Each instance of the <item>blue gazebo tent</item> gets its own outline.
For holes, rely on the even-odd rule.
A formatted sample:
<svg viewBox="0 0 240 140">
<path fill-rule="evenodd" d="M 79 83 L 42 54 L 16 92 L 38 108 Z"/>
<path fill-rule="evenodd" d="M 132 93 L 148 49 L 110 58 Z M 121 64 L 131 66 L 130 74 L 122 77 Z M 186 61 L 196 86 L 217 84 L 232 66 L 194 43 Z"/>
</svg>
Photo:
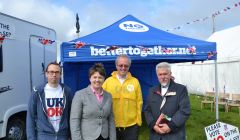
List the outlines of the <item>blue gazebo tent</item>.
<svg viewBox="0 0 240 140">
<path fill-rule="evenodd" d="M 151 26 L 128 14 L 127 16 L 107 27 L 96 32 L 68 42 L 63 42 L 61 45 L 61 61 L 63 65 L 64 78 L 64 83 L 70 86 L 74 92 L 85 87 L 89 84 L 88 73 L 88 68 L 97 62 L 102 62 L 106 69 L 108 77 L 115 68 L 115 59 L 120 54 L 127 54 L 132 60 L 132 64 L 130 71 L 133 75 L 139 79 L 142 88 L 144 104 L 147 96 L 149 87 L 157 84 L 158 82 L 156 77 L 155 66 L 157 63 L 165 61 L 171 63 L 200 61 L 211 60 L 216 60 L 216 43 L 199 40 L 181 36 L 166 32 Z"/>
</svg>

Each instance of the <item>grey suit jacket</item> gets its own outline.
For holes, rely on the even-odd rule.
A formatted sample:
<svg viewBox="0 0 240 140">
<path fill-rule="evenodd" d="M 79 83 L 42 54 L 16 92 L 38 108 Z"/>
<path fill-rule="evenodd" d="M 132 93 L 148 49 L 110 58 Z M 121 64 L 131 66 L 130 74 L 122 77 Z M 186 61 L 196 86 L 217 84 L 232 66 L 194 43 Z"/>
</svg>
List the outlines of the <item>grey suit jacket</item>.
<svg viewBox="0 0 240 140">
<path fill-rule="evenodd" d="M 166 102 L 160 111 L 160 106 L 163 100 L 162 96 L 157 94 L 157 91 L 160 91 L 160 87 L 159 85 L 152 88 L 151 88 L 148 96 L 147 103 L 144 110 L 145 117 L 149 128 L 150 128 L 150 140 L 160 140 L 158 139 L 165 140 L 185 140 L 185 123 L 189 117 L 190 113 L 190 103 L 187 90 L 185 86 L 178 84 L 171 80 L 167 93 L 169 92 L 174 93 L 170 96 L 166 96 Z M 156 133 L 153 129 L 154 126 L 158 118 L 161 113 L 163 113 L 167 115 L 173 119 L 167 124 L 171 128 L 171 132 L 167 134 L 161 135 Z"/>
<path fill-rule="evenodd" d="M 103 99 L 102 103 L 99 103 L 96 97 L 89 86 L 87 88 L 80 90 L 76 92 L 72 102 L 72 105 L 70 119 L 70 126 L 71 130 L 72 140 L 93 140 L 97 139 L 101 134 L 103 138 L 105 138 L 109 137 L 110 140 L 116 140 L 116 132 L 113 113 L 112 110 L 112 99 L 111 94 L 110 94 L 105 91 L 103 93 Z"/>
</svg>

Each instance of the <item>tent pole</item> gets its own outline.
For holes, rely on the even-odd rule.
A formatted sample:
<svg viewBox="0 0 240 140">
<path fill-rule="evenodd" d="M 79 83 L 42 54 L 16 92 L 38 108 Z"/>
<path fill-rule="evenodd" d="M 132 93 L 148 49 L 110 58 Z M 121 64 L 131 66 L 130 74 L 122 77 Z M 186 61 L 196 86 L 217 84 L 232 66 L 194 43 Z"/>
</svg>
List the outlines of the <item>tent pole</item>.
<svg viewBox="0 0 240 140">
<path fill-rule="evenodd" d="M 217 60 L 218 59 L 214 60 L 215 68 L 215 95 L 216 99 L 215 97 L 216 108 L 215 106 L 216 112 L 216 121 L 219 121 L 219 114 L 218 99 L 219 92 L 218 89 L 218 77 L 217 64 Z M 212 30 L 212 34 L 215 33 L 215 15 L 212 15 L 212 23 L 213 21 Z"/>
<path fill-rule="evenodd" d="M 215 17 L 216 16 L 212 15 L 212 24 L 213 22 L 212 27 L 212 34 L 215 33 Z"/>
<path fill-rule="evenodd" d="M 214 60 L 215 68 L 215 95 L 216 99 L 215 97 L 216 103 L 216 108 L 215 106 L 216 112 L 216 121 L 219 121 L 219 114 L 218 99 L 219 92 L 218 89 L 218 73 L 217 64 L 217 60 Z"/>
</svg>

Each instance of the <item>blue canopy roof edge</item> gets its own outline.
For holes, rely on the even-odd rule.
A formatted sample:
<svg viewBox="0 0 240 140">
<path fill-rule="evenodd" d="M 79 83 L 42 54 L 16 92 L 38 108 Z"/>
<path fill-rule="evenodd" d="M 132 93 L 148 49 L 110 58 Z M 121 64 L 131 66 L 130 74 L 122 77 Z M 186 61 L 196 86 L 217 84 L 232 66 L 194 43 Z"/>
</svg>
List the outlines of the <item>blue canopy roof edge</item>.
<svg viewBox="0 0 240 140">
<path fill-rule="evenodd" d="M 63 51 L 61 53 L 61 58 L 62 62 L 76 62 L 97 61 L 111 61 L 115 60 L 117 55 L 122 54 L 128 54 L 131 59 L 134 60 L 145 60 L 143 61 L 160 60 L 158 59 L 174 62 L 190 62 L 194 61 L 215 60 L 216 58 L 216 53 L 214 53 L 214 51 L 208 50 L 207 51 L 199 49 L 197 52 L 195 47 L 187 48 L 183 46 L 184 47 L 173 48 L 175 47 L 169 46 L 164 46 L 166 47 L 158 46 L 125 46 L 119 46 L 111 51 L 108 46 L 100 48 L 97 46 L 90 45 L 86 45 L 79 49 L 75 49 L 75 45 L 70 45 L 72 46 L 62 46 Z M 189 49 L 193 49 L 192 51 Z"/>
<path fill-rule="evenodd" d="M 189 62 L 196 61 L 213 60 L 217 59 L 216 48 L 216 42 L 209 42 L 190 38 L 181 36 L 166 32 L 151 26 L 130 15 L 125 17 L 107 27 L 96 32 L 77 39 L 73 40 L 69 42 L 63 42 L 61 46 L 61 62 L 75 62 L 98 61 L 113 61 L 116 57 L 118 55 L 122 53 L 128 54 L 133 60 L 160 60 L 158 59 L 174 62 Z M 76 42 L 84 42 L 84 45 L 80 48 L 76 48 Z"/>
</svg>

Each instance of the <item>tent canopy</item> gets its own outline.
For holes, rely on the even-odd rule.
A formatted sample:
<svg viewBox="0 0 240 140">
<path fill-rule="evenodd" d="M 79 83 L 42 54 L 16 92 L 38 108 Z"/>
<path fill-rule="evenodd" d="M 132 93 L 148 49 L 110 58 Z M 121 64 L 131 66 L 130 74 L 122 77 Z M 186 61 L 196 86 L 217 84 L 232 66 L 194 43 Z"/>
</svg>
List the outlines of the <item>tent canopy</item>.
<svg viewBox="0 0 240 140">
<path fill-rule="evenodd" d="M 209 37 L 208 40 L 208 41 L 212 41 L 217 42 L 217 48 L 218 56 L 217 54 L 218 60 L 218 62 L 227 62 L 231 61 L 238 60 L 240 59 L 240 53 L 239 49 L 240 43 L 239 39 L 240 31 L 240 25 L 237 26 L 223 30 L 216 32 Z"/>
<path fill-rule="evenodd" d="M 185 37 L 169 33 L 153 27 L 130 15 L 128 15 L 120 20 L 105 28 L 96 32 L 80 38 L 67 42 L 62 43 L 62 47 L 61 62 L 70 62 L 99 61 L 97 60 L 106 61 L 111 61 L 115 59 L 117 55 L 124 53 L 129 55 L 133 60 L 160 60 L 171 62 L 178 62 L 201 61 L 211 59 L 211 60 L 216 59 L 216 55 L 209 57 L 211 54 L 216 52 L 216 43 L 203 41 L 195 39 Z M 76 44 L 80 42 L 86 44 L 79 49 L 76 49 Z"/>
<path fill-rule="evenodd" d="M 119 54 L 127 54 L 132 60 L 132 64 L 130 71 L 134 77 L 138 78 L 142 88 L 144 105 L 147 96 L 149 87 L 156 85 L 158 81 L 156 76 L 155 67 L 157 63 L 165 61 L 173 63 L 180 62 L 190 62 L 194 61 L 215 60 L 216 58 L 215 51 L 216 53 L 216 43 L 203 41 L 172 34 L 158 29 L 151 26 L 130 15 L 129 15 L 105 28 L 89 35 L 67 42 L 62 43 L 61 48 L 61 62 L 63 62 L 64 83 L 70 86 L 73 92 L 74 92 L 85 87 L 89 84 L 88 69 L 96 62 L 102 62 L 106 70 L 107 77 L 110 76 L 111 72 L 116 69 L 114 61 Z"/>
</svg>

